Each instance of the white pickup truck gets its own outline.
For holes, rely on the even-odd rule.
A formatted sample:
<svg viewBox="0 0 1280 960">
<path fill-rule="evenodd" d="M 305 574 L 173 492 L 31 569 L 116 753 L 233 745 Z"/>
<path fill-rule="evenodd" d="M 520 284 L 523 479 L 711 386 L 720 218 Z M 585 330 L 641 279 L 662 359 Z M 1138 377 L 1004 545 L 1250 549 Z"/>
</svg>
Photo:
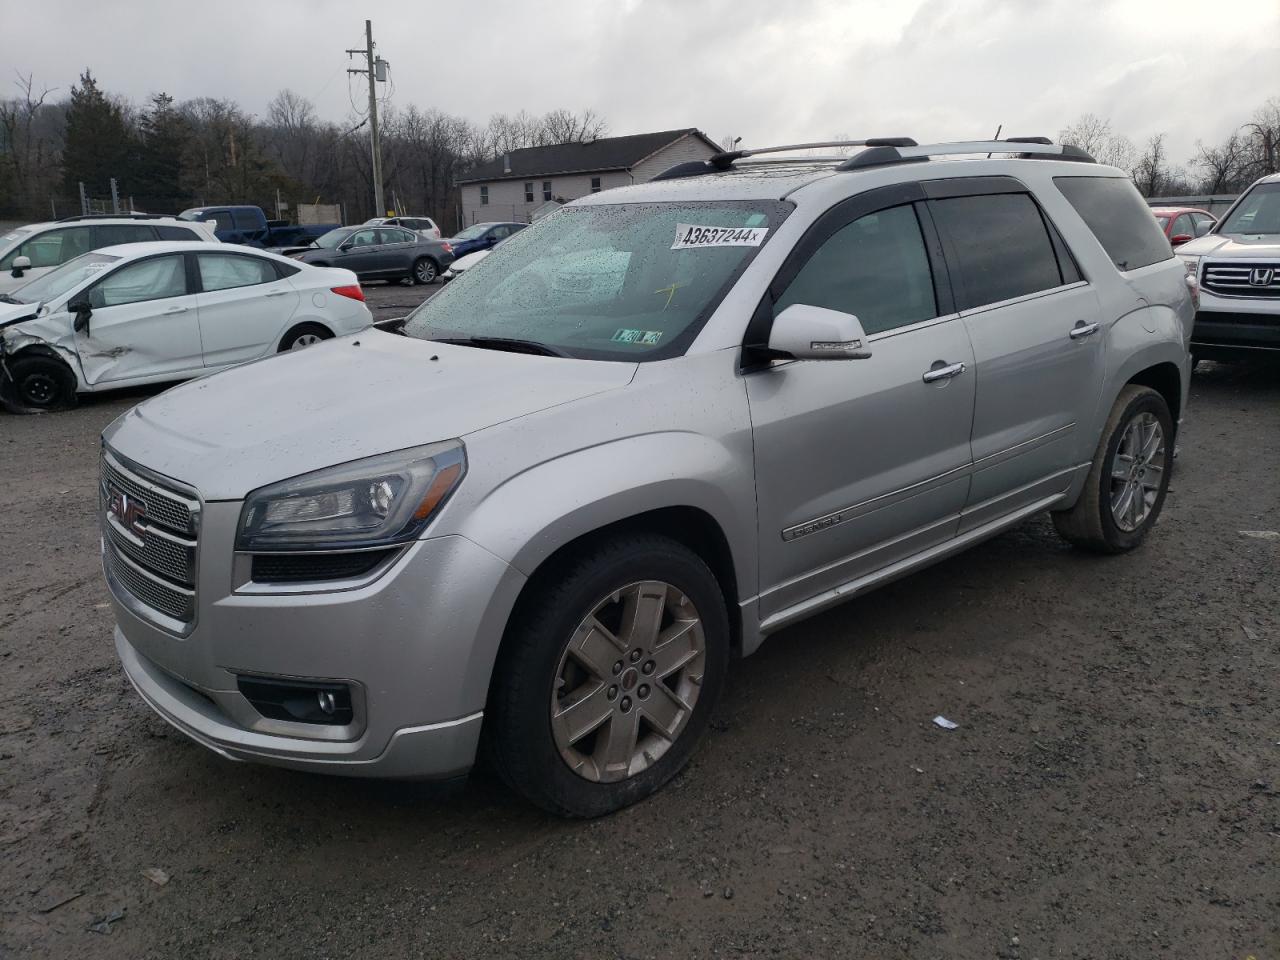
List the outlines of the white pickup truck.
<svg viewBox="0 0 1280 960">
<path fill-rule="evenodd" d="M 1190 348 L 1195 359 L 1238 359 L 1270 353 L 1280 356 L 1280 173 L 1256 181 L 1240 196 L 1225 216 L 1205 235 L 1181 245 L 1176 253 L 1184 262 L 1189 276 L 1199 280 L 1200 299 Z"/>
</svg>

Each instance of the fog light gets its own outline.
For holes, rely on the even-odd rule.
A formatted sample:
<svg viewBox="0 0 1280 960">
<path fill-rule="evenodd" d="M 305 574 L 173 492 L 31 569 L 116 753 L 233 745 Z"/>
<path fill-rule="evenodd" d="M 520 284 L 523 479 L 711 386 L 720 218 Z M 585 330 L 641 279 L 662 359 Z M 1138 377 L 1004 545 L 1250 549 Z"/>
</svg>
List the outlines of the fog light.
<svg viewBox="0 0 1280 960">
<path fill-rule="evenodd" d="M 262 716 L 271 719 L 293 722 L 339 726 L 350 725 L 354 719 L 351 691 L 348 685 L 334 682 L 290 680 L 260 677 L 240 676 L 236 679 L 239 691 Z"/>
</svg>

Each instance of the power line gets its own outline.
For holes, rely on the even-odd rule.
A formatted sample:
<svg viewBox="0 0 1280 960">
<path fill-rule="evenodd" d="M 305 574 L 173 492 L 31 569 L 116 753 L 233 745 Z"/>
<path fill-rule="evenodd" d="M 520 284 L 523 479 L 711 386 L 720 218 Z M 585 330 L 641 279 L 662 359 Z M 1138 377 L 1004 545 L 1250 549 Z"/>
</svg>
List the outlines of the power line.
<svg viewBox="0 0 1280 960">
<path fill-rule="evenodd" d="M 375 206 L 375 215 L 382 216 L 385 209 L 383 193 L 381 147 L 378 123 L 378 108 L 377 81 L 386 82 L 388 63 L 375 55 L 375 47 L 373 39 L 371 20 L 365 20 L 365 49 L 347 49 L 348 57 L 359 54 L 365 56 L 365 68 L 348 68 L 348 74 L 365 74 L 368 79 L 368 120 L 370 127 L 372 166 Z"/>
</svg>

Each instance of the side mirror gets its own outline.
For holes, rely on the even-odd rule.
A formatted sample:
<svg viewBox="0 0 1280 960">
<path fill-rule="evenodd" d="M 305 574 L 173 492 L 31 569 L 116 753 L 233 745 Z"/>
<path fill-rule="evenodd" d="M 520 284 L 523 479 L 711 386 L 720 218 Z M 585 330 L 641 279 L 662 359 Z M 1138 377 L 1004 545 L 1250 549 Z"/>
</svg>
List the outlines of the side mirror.
<svg viewBox="0 0 1280 960">
<path fill-rule="evenodd" d="M 1176 247 L 1186 243 L 1193 239 L 1192 235 L 1183 234 L 1173 235 L 1170 240 L 1171 246 Z"/>
<path fill-rule="evenodd" d="M 398 317 L 374 321 L 373 326 L 378 329 L 389 333 L 398 334 L 403 334 L 403 329 L 407 321 L 408 317 Z"/>
<path fill-rule="evenodd" d="M 85 332 L 89 329 L 90 318 L 92 314 L 92 309 L 90 303 L 86 300 L 81 300 L 69 303 L 67 309 L 75 315 L 75 319 L 73 323 L 73 327 L 76 332 Z"/>
<path fill-rule="evenodd" d="M 866 335 L 858 318 L 854 315 L 805 304 L 793 304 L 782 311 L 774 320 L 768 344 L 772 352 L 803 360 L 835 360 L 866 359 L 872 355 L 865 343 Z"/>
<path fill-rule="evenodd" d="M 1196 223 L 1194 231 L 1197 238 L 1207 235 L 1214 225 L 1215 225 L 1216 221 L 1201 221 Z"/>
<path fill-rule="evenodd" d="M 24 275 L 24 271 L 31 269 L 31 262 L 29 257 L 25 256 L 18 256 L 12 263 L 11 276 L 15 278 L 20 278 Z"/>
</svg>

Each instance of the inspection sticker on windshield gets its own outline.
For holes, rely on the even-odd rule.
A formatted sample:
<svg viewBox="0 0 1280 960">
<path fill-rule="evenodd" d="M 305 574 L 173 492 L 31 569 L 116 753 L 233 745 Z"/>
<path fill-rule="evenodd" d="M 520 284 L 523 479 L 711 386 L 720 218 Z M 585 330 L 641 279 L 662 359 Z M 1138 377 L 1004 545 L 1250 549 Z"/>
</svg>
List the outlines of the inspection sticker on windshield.
<svg viewBox="0 0 1280 960">
<path fill-rule="evenodd" d="M 755 247 L 762 243 L 768 231 L 768 227 L 728 227 L 706 226 L 676 223 L 675 239 L 670 249 L 683 249 L 713 247 L 740 246 Z"/>
<path fill-rule="evenodd" d="M 649 331 L 623 328 L 616 331 L 611 340 L 616 342 L 631 343 L 636 343 L 644 345 L 655 345 L 659 342 L 663 331 Z"/>
</svg>

